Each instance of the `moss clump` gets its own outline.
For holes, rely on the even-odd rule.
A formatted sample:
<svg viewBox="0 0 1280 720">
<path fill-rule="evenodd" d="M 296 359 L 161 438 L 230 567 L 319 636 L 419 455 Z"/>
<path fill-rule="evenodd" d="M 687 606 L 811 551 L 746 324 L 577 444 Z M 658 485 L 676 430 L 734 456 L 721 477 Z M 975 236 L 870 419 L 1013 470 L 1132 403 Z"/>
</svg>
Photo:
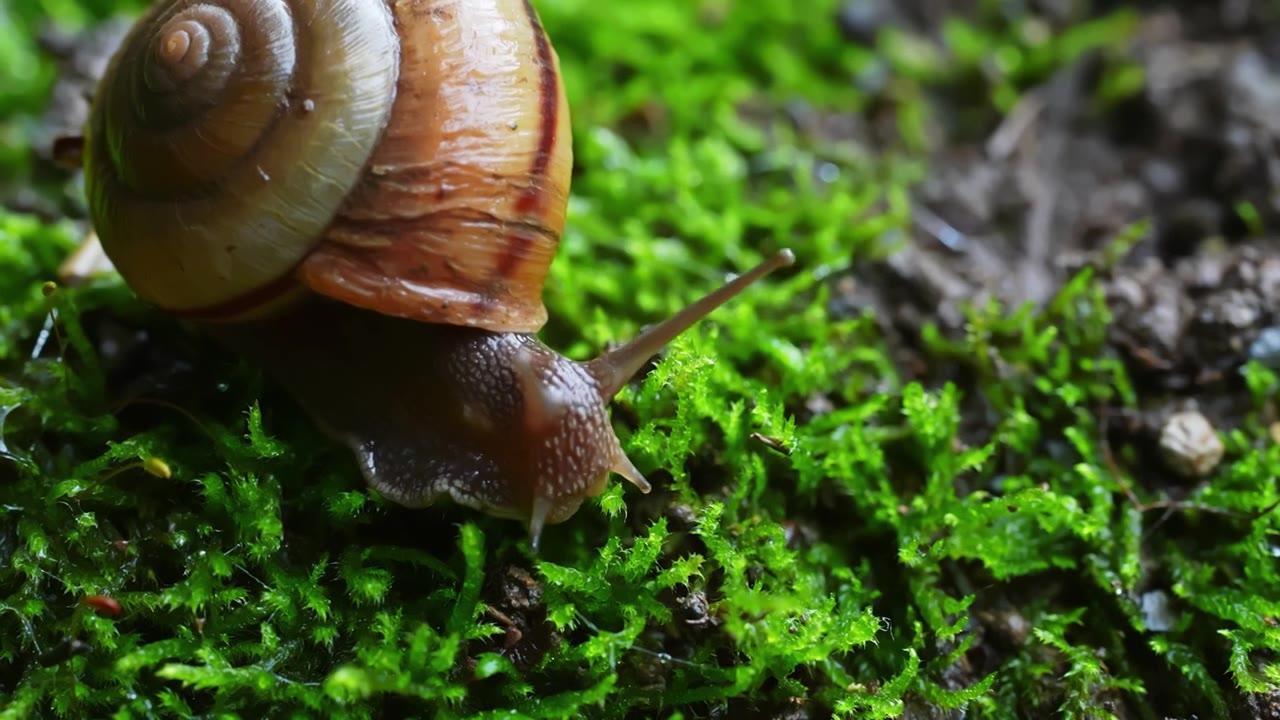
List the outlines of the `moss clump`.
<svg viewBox="0 0 1280 720">
<path fill-rule="evenodd" d="M 646 497 L 618 482 L 566 524 L 547 529 L 541 555 L 532 556 L 522 527 L 451 507 L 406 511 L 366 490 L 346 453 L 328 442 L 259 371 L 141 304 L 113 277 L 74 290 L 46 285 L 83 230 L 73 188 L 66 218 L 0 212 L 0 717 L 334 716 L 339 717 L 900 717 L 962 709 L 975 718 L 1227 716 L 1243 695 L 1274 696 L 1280 683 L 1275 514 L 1256 515 L 1279 500 L 1280 449 L 1265 434 L 1277 374 L 1255 363 L 1245 370 L 1253 405 L 1231 433 L 1222 470 L 1172 503 L 1129 473 L 1135 459 L 1108 443 L 1107 418 L 1139 403 L 1139 391 L 1107 347 L 1110 312 L 1095 272 L 1083 269 L 1042 307 L 968 306 L 960 337 L 927 323 L 919 341 L 931 364 L 959 368 L 928 380 L 904 374 L 875 311 L 848 312 L 838 280 L 852 260 L 885 255 L 911 237 L 911 187 L 925 176 L 938 98 L 962 88 L 997 112 L 1088 48 L 1118 44 L 1134 25 L 1127 13 L 1055 31 L 1000 11 L 944 24 L 945 52 L 904 31 L 883 32 L 876 52 L 840 36 L 834 0 L 797 13 L 791 0 L 731 4 L 652 0 L 635 12 L 584 0 L 542 0 L 537 5 L 561 55 L 574 114 L 577 172 L 567 234 L 548 286 L 548 342 L 579 358 L 633 332 L 782 245 L 795 248 L 798 266 L 753 289 L 681 339 L 615 402 L 614 419 L 629 454 L 657 487 Z M 0 95 L 0 166 L 24 183 L 34 162 L 28 144 L 52 72 L 30 41 L 38 16 L 25 9 L 0 31 L 0 57 L 15 59 Z M 877 120 L 880 134 L 811 132 L 792 121 L 802 100 L 810 111 Z M 73 24 L 105 16 L 105 3 L 61 2 L 57 12 Z M 1122 96 L 1134 81 L 1120 66 L 1108 90 Z"/>
</svg>

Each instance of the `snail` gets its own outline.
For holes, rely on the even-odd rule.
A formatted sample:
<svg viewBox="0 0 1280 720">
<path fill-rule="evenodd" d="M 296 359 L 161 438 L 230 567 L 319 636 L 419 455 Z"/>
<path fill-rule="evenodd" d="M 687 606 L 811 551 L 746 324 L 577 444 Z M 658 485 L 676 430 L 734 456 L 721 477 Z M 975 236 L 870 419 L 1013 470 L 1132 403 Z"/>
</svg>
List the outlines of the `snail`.
<svg viewBox="0 0 1280 720">
<path fill-rule="evenodd" d="M 542 291 L 565 224 L 572 164 L 570 117 L 556 53 L 528 0 L 159 0 L 140 17 L 112 59 L 96 89 L 80 146 L 92 231 L 81 257 L 101 257 L 143 301 L 192 323 L 265 368 L 326 433 L 351 448 L 369 485 L 395 503 L 418 508 L 446 500 L 526 524 L 536 552 L 544 526 L 566 521 L 616 473 L 647 494 L 651 486 L 625 454 L 611 424 L 607 405 L 652 356 L 693 324 L 764 275 L 795 260 L 785 249 L 630 341 L 590 361 L 571 361 L 536 337 L 548 318 Z"/>
</svg>

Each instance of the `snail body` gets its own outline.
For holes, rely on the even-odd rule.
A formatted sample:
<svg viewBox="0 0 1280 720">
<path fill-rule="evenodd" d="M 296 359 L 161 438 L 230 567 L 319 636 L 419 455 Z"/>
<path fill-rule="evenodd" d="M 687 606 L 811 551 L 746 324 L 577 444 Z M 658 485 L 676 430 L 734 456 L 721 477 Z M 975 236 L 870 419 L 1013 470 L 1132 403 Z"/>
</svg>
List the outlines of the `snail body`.
<svg viewBox="0 0 1280 720">
<path fill-rule="evenodd" d="M 536 549 L 544 525 L 564 521 L 617 472 L 646 493 L 650 486 L 624 453 L 609 421 L 607 404 L 651 356 L 680 333 L 763 275 L 794 260 L 786 250 L 619 348 L 588 362 L 571 361 L 536 339 L 547 315 L 540 295 L 564 226 L 572 164 L 570 119 L 555 52 L 528 0 L 160 0 L 141 17 L 109 65 L 95 93 L 82 145 L 92 225 L 107 259 L 143 300 L 198 324 L 230 346 L 264 364 L 324 430 L 353 449 L 368 484 L 399 504 L 424 507 L 446 498 L 494 515 L 526 521 Z"/>
</svg>

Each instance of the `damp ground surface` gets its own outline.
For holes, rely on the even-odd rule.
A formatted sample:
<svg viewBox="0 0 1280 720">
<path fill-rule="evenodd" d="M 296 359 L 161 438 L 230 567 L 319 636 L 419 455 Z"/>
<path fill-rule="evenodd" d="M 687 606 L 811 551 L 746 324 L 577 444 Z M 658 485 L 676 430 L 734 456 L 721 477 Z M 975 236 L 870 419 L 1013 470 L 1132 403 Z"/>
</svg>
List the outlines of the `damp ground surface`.
<svg viewBox="0 0 1280 720">
<path fill-rule="evenodd" d="M 1280 420 L 1274 398 L 1280 383 L 1280 19 L 1267 3 L 823 1 L 798 14 L 790 1 L 611 3 L 547 0 L 535 3 L 559 53 L 573 114 L 576 167 L 568 227 L 547 285 L 545 341 L 576 359 L 594 356 L 783 246 L 798 259 L 677 340 L 612 404 L 614 427 L 655 490 L 644 496 L 618 479 L 567 522 L 548 529 L 536 556 L 521 525 L 453 507 L 401 509 L 365 488 L 350 455 L 328 441 L 256 366 L 140 302 L 111 274 L 78 286 L 47 286 L 85 231 L 83 191 L 53 141 L 81 124 L 95 75 L 137 5 L 79 1 L 0 7 L 0 313 L 0 717 L 254 717 L 1087 718 L 1280 718 Z M 342 387 L 387 380 L 337 376 Z"/>
</svg>

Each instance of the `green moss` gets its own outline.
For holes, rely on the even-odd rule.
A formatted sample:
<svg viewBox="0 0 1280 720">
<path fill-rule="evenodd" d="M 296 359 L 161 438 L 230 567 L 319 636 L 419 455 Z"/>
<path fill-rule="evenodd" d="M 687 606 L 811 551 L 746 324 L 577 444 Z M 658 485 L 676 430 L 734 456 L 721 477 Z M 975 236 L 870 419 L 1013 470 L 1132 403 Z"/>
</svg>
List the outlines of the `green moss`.
<svg viewBox="0 0 1280 720">
<path fill-rule="evenodd" d="M 592 717 L 780 714 L 798 706 L 851 718 L 891 718 L 922 704 L 989 717 L 1103 717 L 1109 700 L 1176 691 L 1183 710 L 1220 717 L 1234 692 L 1275 692 L 1280 680 L 1274 513 L 1249 522 L 1213 513 L 1181 512 L 1179 532 L 1160 532 L 1156 501 L 1112 462 L 1099 408 L 1136 403 L 1134 386 L 1104 350 L 1109 319 L 1097 279 L 1082 272 L 1043 310 L 971 307 L 964 338 L 925 331 L 930 357 L 963 365 L 975 382 L 928 385 L 899 379 L 871 312 L 833 321 L 829 278 L 857 258 L 883 253 L 906 234 L 930 113 L 924 93 L 999 60 L 989 93 L 998 107 L 1087 47 L 1111 42 L 1132 28 L 1125 14 L 1057 35 L 988 17 L 946 26 L 947 58 L 904 35 L 886 35 L 879 55 L 840 39 L 829 0 L 798 14 L 790 0 L 729 3 L 653 0 L 634 13 L 589 0 L 545 0 L 537 4 L 566 68 L 578 168 L 567 232 L 546 293 L 553 319 L 545 338 L 571 356 L 585 357 L 668 313 L 778 247 L 794 247 L 799 267 L 771 278 L 674 343 L 651 373 L 622 392 L 613 415 L 628 452 L 658 487 L 650 499 L 617 482 L 570 521 L 547 530 L 542 556 L 531 556 L 521 527 L 454 508 L 406 511 L 367 491 L 345 452 L 329 443 L 256 370 L 138 303 L 115 279 L 45 294 L 59 259 L 75 245 L 80 225 L 0 212 L 0 516 L 0 717 L 341 716 Z M 1260 412 L 1229 436 L 1226 467 L 1185 501 L 1247 515 L 1279 501 L 1280 448 L 1266 441 L 1264 406 L 1278 387 L 1275 373 L 1253 366 L 1246 375 Z M 24 10 L 0 35 L 4 117 L 3 167 L 25 173 L 25 139 L 52 74 L 30 40 L 36 16 Z M 199 370 L 122 407 L 110 392 L 119 373 L 92 338 L 105 317 L 149 332 L 153 345 L 201 362 Z M 849 81 L 884 71 L 901 133 L 891 148 L 800 134 L 780 118 L 783 104 L 802 98 L 824 110 L 861 111 L 873 102 Z M 1176 607 L 1172 629 L 1152 631 L 1139 601 L 1152 586 L 1143 562 L 1160 557 Z M 539 599 L 512 609 L 500 582 L 514 566 L 537 578 Z M 44 3 L 76 24 L 107 14 L 107 3 Z M 1016 637 L 986 667 L 973 660 L 997 624 Z M 991 434 L 973 438 L 964 421 L 978 411 L 995 417 Z M 110 595 L 124 612 L 100 615 L 84 598 Z M 802 408 L 816 396 L 834 408 L 809 419 Z"/>
</svg>

